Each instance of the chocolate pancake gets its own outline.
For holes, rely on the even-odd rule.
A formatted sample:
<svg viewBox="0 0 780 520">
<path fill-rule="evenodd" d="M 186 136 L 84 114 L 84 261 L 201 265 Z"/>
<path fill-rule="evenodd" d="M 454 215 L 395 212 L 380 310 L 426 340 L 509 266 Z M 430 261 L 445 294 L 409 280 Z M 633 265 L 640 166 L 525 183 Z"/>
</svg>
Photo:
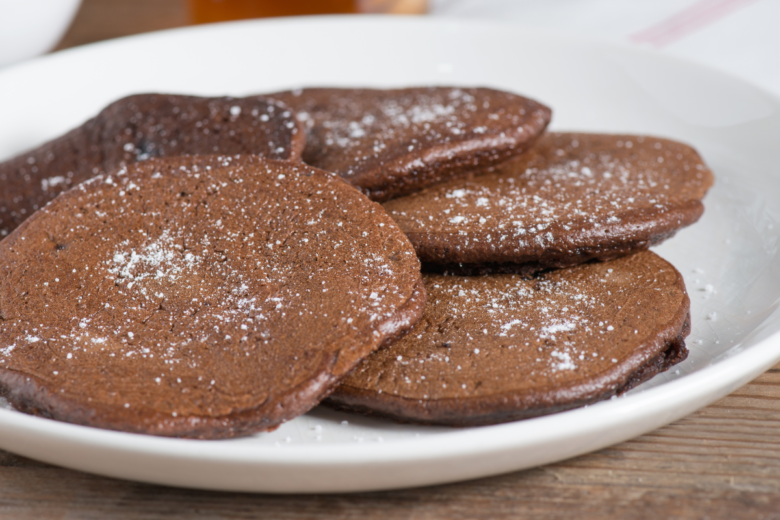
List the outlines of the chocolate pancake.
<svg viewBox="0 0 780 520">
<path fill-rule="evenodd" d="M 207 98 L 173 95 L 146 94 L 127 97 L 110 105 L 82 126 L 25 154 L 0 164 L 0 237 L 5 236 L 34 212 L 63 191 L 98 174 L 112 170 L 122 164 L 128 164 L 154 157 L 200 154 L 252 154 L 278 160 L 300 160 L 305 138 L 302 128 L 286 106 L 279 102 L 259 97 L 241 98 Z"/>
<path fill-rule="evenodd" d="M 462 175 L 477 168 L 495 165 L 523 152 L 548 125 L 551 114 L 550 109 L 532 100 L 513 94 L 485 88 L 447 88 L 440 87 L 387 90 L 361 89 L 305 89 L 268 95 L 292 106 L 306 126 L 307 142 L 302 159 L 308 164 L 337 173 L 375 200 L 385 200 L 415 191 L 432 183 Z"/>
<path fill-rule="evenodd" d="M 534 281 L 510 274 L 470 277 L 424 274 L 428 302 L 422 318 L 407 336 L 368 357 L 329 397 L 328 403 L 341 409 L 389 417 L 400 421 L 459 426 L 491 424 L 547 414 L 591 403 L 623 392 L 687 357 L 683 339 L 689 332 L 689 301 L 682 278 L 673 266 L 651 252 L 642 252 L 605 263 L 592 263 L 548 272 Z"/>
<path fill-rule="evenodd" d="M 0 387 L 11 404 L 21 411 L 79 424 L 149 434 L 203 438 L 231 437 L 273 428 L 315 406 L 365 355 L 409 329 L 421 314 L 425 298 L 418 261 L 408 241 L 382 209 L 334 175 L 300 164 L 241 157 L 194 156 L 141 162 L 109 175 L 98 176 L 59 196 L 0 242 Z"/>
<path fill-rule="evenodd" d="M 638 136 L 565 133 L 549 133 L 540 138 L 529 152 L 483 175 L 446 182 L 386 203 L 384 207 L 410 239 L 422 261 L 428 263 L 431 270 L 456 272 L 491 271 L 532 272 L 544 268 L 574 265 L 592 259 L 607 259 L 644 249 L 672 236 L 678 229 L 696 221 L 703 212 L 702 199 L 714 180 L 712 174 L 692 148 L 670 140 Z"/>
</svg>

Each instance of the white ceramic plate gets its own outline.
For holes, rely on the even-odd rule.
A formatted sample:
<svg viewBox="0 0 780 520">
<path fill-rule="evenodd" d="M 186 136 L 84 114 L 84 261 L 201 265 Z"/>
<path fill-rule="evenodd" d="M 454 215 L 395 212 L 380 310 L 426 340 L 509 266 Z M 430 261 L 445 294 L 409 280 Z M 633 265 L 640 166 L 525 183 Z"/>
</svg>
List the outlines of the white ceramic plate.
<svg viewBox="0 0 780 520">
<path fill-rule="evenodd" d="M 338 492 L 408 487 L 479 477 L 544 464 L 605 447 L 662 426 L 696 410 L 744 384 L 780 359 L 780 313 L 780 260 L 778 256 L 780 205 L 780 100 L 728 75 L 658 54 L 598 42 L 527 30 L 514 25 L 396 18 L 309 18 L 200 27 L 131 38 L 60 53 L 0 72 L 0 158 L 5 158 L 74 127 L 112 100 L 131 93 L 158 91 L 213 95 L 258 93 L 296 86 L 390 86 L 450 84 L 490 86 L 527 94 L 554 107 L 554 128 L 656 134 L 686 141 L 698 147 L 715 172 L 718 182 L 706 199 L 707 210 L 702 220 L 656 250 L 683 272 L 692 300 L 693 331 L 689 339 L 690 357 L 682 365 L 622 397 L 581 409 L 535 419 L 489 427 L 456 429 L 405 426 L 318 409 L 271 432 L 229 441 L 192 441 L 119 433 L 61 423 L 0 409 L 0 447 L 47 462 L 110 476 L 173 485 L 215 489 L 278 492 Z"/>
</svg>

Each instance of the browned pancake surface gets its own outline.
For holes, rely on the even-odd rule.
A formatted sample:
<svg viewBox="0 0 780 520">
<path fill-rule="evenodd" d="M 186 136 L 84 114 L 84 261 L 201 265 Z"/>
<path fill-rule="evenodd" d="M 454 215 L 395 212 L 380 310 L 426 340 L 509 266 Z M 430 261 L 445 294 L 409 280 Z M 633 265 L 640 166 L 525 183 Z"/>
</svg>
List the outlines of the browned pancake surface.
<svg viewBox="0 0 780 520">
<path fill-rule="evenodd" d="M 462 175 L 474 169 L 497 164 L 524 151 L 548 125 L 551 113 L 548 108 L 532 100 L 510 93 L 484 88 L 453 88 L 437 87 L 387 90 L 315 88 L 272 94 L 268 96 L 281 100 L 295 109 L 307 128 L 307 142 L 303 157 L 306 163 L 338 174 L 361 189 L 373 200 L 384 200 L 415 191 L 432 183 Z"/>
<path fill-rule="evenodd" d="M 337 177 L 304 165 L 245 157 L 224 158 L 205 156 L 146 161 L 91 180 L 64 194 L 29 219 L 0 244 L 0 386 L 11 403 L 23 411 L 76 423 L 140 433 L 207 438 L 229 437 L 269 429 L 310 409 L 359 361 L 378 346 L 402 333 L 419 318 L 425 301 L 418 260 L 406 238 L 383 210 Z"/>
<path fill-rule="evenodd" d="M 637 136 L 564 133 L 550 133 L 541 137 L 529 152 L 483 175 L 446 182 L 384 204 L 385 208 L 411 240 L 422 261 L 437 264 L 528 264 L 529 270 L 578 264 L 593 258 L 606 259 L 646 248 L 671 236 L 680 228 L 696 221 L 703 212 L 702 200 L 714 177 L 693 149 L 683 144 L 665 139 Z"/>
<path fill-rule="evenodd" d="M 670 264 L 651 252 L 643 252 L 604 263 L 589 263 L 567 269 L 551 271 L 532 281 L 509 274 L 471 277 L 424 274 L 428 300 L 423 316 L 410 333 L 390 346 L 374 353 L 343 381 L 330 397 L 328 403 L 350 410 L 389 417 L 403 421 L 462 426 L 494 423 L 550 413 L 598 401 L 630 388 L 686 357 L 683 339 L 688 333 L 689 302 L 681 276 Z"/>
<path fill-rule="evenodd" d="M 305 135 L 300 125 L 286 106 L 279 102 L 259 97 L 241 98 L 207 98 L 177 95 L 143 94 L 124 98 L 110 105 L 82 126 L 29 152 L 0 164 L 0 237 L 5 236 L 34 212 L 60 193 L 98 174 L 112 170 L 122 164 L 128 164 L 154 157 L 200 154 L 252 154 L 279 160 L 299 160 L 304 146 Z"/>
</svg>

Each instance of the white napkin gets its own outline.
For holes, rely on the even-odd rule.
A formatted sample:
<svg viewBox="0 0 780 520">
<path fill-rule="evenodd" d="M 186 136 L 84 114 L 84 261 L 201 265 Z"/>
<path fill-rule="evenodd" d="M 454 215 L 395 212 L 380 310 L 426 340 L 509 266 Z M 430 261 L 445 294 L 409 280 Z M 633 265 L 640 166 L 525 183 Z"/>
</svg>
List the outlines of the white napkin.
<svg viewBox="0 0 780 520">
<path fill-rule="evenodd" d="M 431 15 L 508 20 L 513 20 L 528 26 L 548 28 L 626 42 L 659 50 L 698 61 L 742 77 L 780 96 L 780 0 L 429 0 Z"/>
</svg>

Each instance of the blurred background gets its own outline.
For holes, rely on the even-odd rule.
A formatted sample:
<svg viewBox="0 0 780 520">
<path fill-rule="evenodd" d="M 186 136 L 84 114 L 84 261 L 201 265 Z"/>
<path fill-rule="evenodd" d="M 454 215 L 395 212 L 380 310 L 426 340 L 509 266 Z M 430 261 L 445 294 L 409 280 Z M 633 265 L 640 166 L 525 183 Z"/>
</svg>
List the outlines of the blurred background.
<svg viewBox="0 0 780 520">
<path fill-rule="evenodd" d="M 54 49 L 58 50 L 118 37 L 195 24 L 246 18 L 332 13 L 380 13 L 513 21 L 523 25 L 613 40 L 656 49 L 704 63 L 731 72 L 780 95 L 780 32 L 776 29 L 780 18 L 780 0 L 81 0 L 0 0 L 0 67 L 25 60 Z"/>
</svg>

